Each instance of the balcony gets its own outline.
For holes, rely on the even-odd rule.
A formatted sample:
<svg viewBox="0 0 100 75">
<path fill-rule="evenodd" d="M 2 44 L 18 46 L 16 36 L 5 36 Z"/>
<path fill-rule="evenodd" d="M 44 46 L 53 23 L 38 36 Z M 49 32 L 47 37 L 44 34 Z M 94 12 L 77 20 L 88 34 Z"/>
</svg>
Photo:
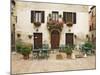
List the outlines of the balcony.
<svg viewBox="0 0 100 75">
<path fill-rule="evenodd" d="M 47 22 L 47 27 L 49 31 L 53 30 L 54 29 L 58 29 L 56 30 L 62 31 L 63 26 L 63 22 L 62 21 L 58 21 L 57 19 L 57 21 L 53 20 L 49 20 L 51 21 Z"/>
</svg>

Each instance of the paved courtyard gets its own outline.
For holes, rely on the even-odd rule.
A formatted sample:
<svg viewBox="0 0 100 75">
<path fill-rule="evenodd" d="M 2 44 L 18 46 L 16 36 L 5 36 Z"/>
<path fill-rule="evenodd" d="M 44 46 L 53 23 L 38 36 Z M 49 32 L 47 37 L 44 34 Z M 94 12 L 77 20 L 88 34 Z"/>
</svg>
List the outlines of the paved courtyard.
<svg viewBox="0 0 100 75">
<path fill-rule="evenodd" d="M 81 58 L 71 59 L 67 59 L 65 55 L 66 54 L 63 54 L 64 58 L 61 60 L 57 60 L 56 58 L 56 54 L 50 54 L 50 58 L 48 59 L 42 59 L 36 60 L 38 59 L 32 59 L 32 55 L 30 55 L 30 59 L 29 60 L 25 60 L 21 57 L 23 56 L 21 55 L 17 53 L 18 54 L 12 54 L 12 67 L 11 65 L 12 69 L 12 74 L 21 73 L 31 73 L 40 72 L 44 72 L 59 71 L 63 71 L 74 70 L 89 69 L 95 69 L 95 62 L 96 64 L 95 60 L 95 56 L 94 55 L 86 57 L 87 58 Z"/>
</svg>

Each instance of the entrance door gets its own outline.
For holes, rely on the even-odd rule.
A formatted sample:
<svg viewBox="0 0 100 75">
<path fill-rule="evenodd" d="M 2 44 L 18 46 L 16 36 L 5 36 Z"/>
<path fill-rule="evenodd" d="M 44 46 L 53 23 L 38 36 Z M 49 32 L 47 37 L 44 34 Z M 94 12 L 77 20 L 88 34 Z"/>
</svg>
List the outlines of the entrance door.
<svg viewBox="0 0 100 75">
<path fill-rule="evenodd" d="M 42 48 L 42 33 L 34 33 L 34 49 L 37 49 Z"/>
<path fill-rule="evenodd" d="M 59 46 L 60 36 L 58 31 L 55 30 L 51 32 L 51 47 L 52 49 L 56 49 L 60 47 Z"/>
<path fill-rule="evenodd" d="M 65 37 L 67 37 L 65 39 L 66 45 L 73 45 L 73 33 L 66 33 Z"/>
</svg>

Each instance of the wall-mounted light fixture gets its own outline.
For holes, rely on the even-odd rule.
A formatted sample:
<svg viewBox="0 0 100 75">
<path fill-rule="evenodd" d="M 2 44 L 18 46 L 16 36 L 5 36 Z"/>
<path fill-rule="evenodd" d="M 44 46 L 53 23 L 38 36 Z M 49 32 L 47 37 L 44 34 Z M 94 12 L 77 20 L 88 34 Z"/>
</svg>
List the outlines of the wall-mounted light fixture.
<svg viewBox="0 0 100 75">
<path fill-rule="evenodd" d="M 77 35 L 74 35 L 75 39 L 77 38 Z"/>
<path fill-rule="evenodd" d="M 37 33 L 39 31 L 37 27 L 36 30 Z"/>
<path fill-rule="evenodd" d="M 86 34 L 86 38 L 89 38 L 89 36 L 90 35 Z"/>
<path fill-rule="evenodd" d="M 68 29 L 68 32 L 71 32 L 71 29 Z"/>
<path fill-rule="evenodd" d="M 32 37 L 32 35 L 28 35 L 29 39 L 33 38 Z"/>
<path fill-rule="evenodd" d="M 19 33 L 17 33 L 17 37 L 20 38 L 21 36 L 21 34 Z"/>
</svg>

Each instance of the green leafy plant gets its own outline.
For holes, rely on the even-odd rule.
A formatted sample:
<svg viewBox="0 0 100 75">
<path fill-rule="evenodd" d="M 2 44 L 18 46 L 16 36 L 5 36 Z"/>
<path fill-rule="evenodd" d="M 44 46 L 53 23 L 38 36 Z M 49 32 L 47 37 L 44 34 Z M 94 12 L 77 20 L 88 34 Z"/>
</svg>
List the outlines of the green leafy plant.
<svg viewBox="0 0 100 75">
<path fill-rule="evenodd" d="M 92 50 L 93 46 L 93 44 L 89 42 L 85 42 L 87 43 L 83 44 L 82 48 L 84 52 L 85 51 L 86 54 L 89 50 Z"/>
<path fill-rule="evenodd" d="M 21 42 L 17 42 L 16 45 L 17 52 L 20 53 L 22 48 L 22 43 Z"/>
<path fill-rule="evenodd" d="M 30 54 L 32 49 L 32 45 L 27 43 L 19 42 L 16 43 L 16 48 L 18 53 L 22 54 L 24 59 L 28 59 L 29 58 L 29 54 Z"/>
<path fill-rule="evenodd" d="M 29 57 L 30 52 L 31 54 L 31 48 L 27 46 L 23 45 L 21 49 L 21 52 L 20 52 L 23 56 L 24 59 L 28 59 Z"/>
<path fill-rule="evenodd" d="M 65 51 L 67 54 L 71 54 L 72 52 L 72 48 L 70 47 L 65 47 Z"/>
<path fill-rule="evenodd" d="M 65 47 L 65 52 L 67 56 L 67 58 L 71 58 L 73 48 L 74 47 L 69 45 Z"/>
<path fill-rule="evenodd" d="M 28 46 L 23 46 L 21 50 L 21 54 L 24 55 L 29 55 L 31 52 L 31 48 L 27 47 Z"/>
</svg>

